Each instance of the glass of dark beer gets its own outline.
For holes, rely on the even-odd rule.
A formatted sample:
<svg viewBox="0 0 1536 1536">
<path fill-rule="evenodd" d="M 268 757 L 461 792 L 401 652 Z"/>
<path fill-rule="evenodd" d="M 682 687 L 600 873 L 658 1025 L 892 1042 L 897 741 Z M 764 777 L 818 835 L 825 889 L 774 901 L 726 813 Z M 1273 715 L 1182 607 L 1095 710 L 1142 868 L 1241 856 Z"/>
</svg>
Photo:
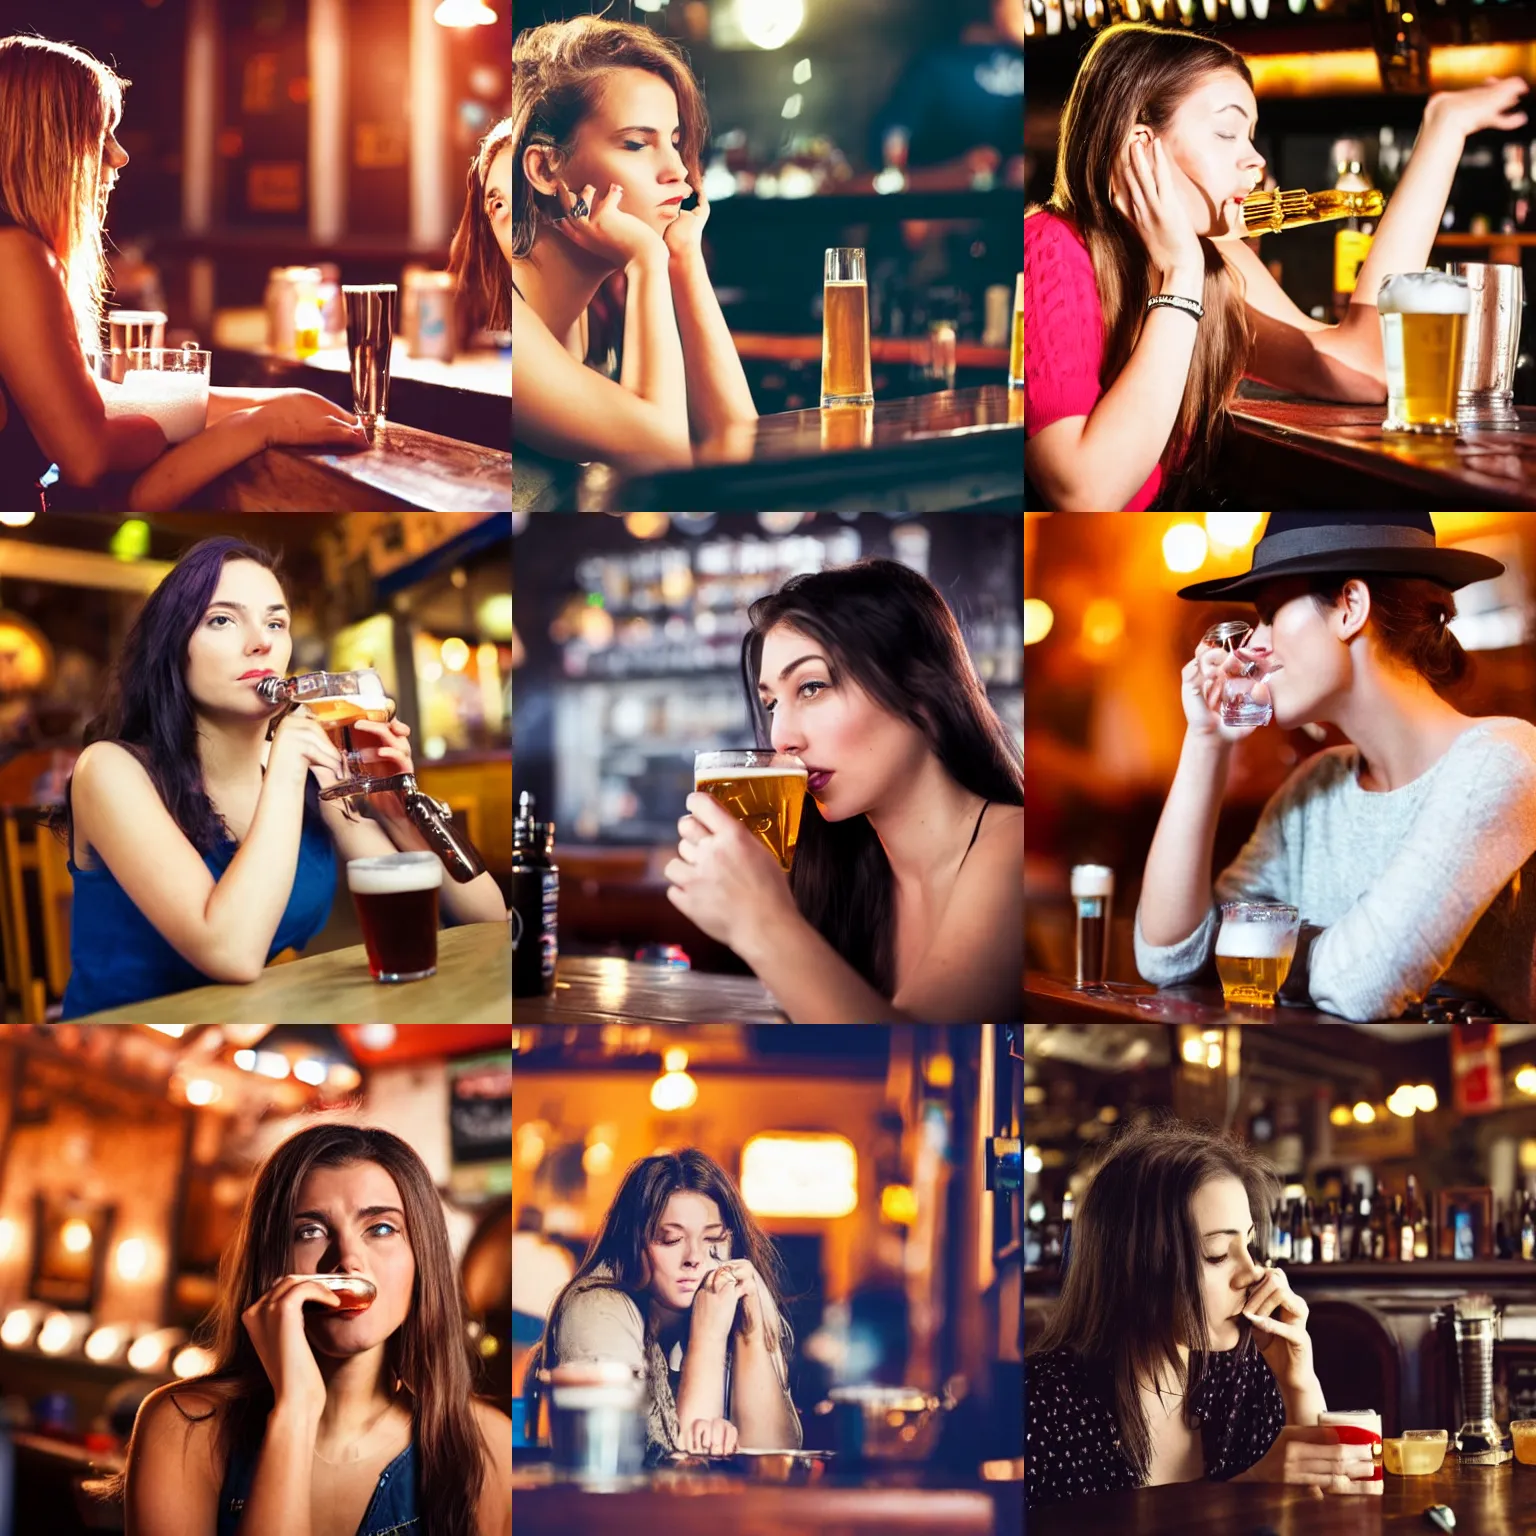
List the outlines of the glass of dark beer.
<svg viewBox="0 0 1536 1536">
<path fill-rule="evenodd" d="M 347 882 L 357 908 L 372 977 L 379 982 L 413 981 L 435 975 L 437 963 L 438 900 L 442 877 L 442 862 L 431 852 L 402 852 L 347 861 Z"/>
</svg>

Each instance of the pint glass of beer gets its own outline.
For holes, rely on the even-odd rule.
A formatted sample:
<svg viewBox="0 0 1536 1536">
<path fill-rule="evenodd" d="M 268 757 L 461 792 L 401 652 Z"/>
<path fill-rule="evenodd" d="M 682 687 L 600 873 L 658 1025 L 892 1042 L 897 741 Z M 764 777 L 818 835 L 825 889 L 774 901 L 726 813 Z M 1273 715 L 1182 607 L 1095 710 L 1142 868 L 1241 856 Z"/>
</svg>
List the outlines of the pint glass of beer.
<svg viewBox="0 0 1536 1536">
<path fill-rule="evenodd" d="M 1274 903 L 1227 902 L 1221 905 L 1222 921 L 1216 944 L 1216 963 L 1226 1002 L 1273 1006 L 1293 961 L 1300 924 L 1297 907 Z"/>
<path fill-rule="evenodd" d="M 1024 273 L 1017 274 L 1013 312 L 1009 374 L 1009 389 L 1022 389 L 1025 383 L 1024 374 L 1024 327 L 1023 323 L 1024 309 Z"/>
<path fill-rule="evenodd" d="M 821 406 L 873 405 L 870 339 L 870 320 L 864 248 L 830 248 L 825 251 L 823 364 Z"/>
<path fill-rule="evenodd" d="M 1444 272 L 1429 270 L 1390 276 L 1383 281 L 1378 298 L 1388 392 L 1388 408 L 1383 431 L 1453 435 L 1459 430 L 1456 415 L 1463 347 L 1471 301 L 1466 279 Z"/>
<path fill-rule="evenodd" d="M 699 752 L 695 759 L 695 790 L 706 792 L 752 831 L 774 855 L 786 873 L 790 870 L 797 841 L 808 777 L 807 768 L 799 757 L 763 750 Z"/>
<path fill-rule="evenodd" d="M 438 904 L 443 868 L 437 855 L 423 850 L 348 860 L 347 881 L 357 909 L 372 977 L 379 982 L 411 982 L 435 974 L 437 967 Z"/>
</svg>

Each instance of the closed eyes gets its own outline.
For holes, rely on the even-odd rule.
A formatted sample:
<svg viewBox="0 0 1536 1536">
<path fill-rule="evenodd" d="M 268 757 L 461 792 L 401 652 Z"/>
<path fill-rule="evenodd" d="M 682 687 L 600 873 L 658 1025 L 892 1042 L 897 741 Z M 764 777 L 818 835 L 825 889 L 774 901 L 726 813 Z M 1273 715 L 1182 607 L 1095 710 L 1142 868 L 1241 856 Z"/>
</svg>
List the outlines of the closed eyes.
<svg viewBox="0 0 1536 1536">
<path fill-rule="evenodd" d="M 829 688 L 829 684 L 815 680 L 808 680 L 797 687 L 796 692 L 797 697 L 803 694 L 805 688 L 814 688 L 818 690 Z M 765 712 L 771 715 L 774 711 L 776 701 L 770 700 L 762 701 Z M 815 698 L 819 694 L 811 694 L 810 698 Z"/>
</svg>

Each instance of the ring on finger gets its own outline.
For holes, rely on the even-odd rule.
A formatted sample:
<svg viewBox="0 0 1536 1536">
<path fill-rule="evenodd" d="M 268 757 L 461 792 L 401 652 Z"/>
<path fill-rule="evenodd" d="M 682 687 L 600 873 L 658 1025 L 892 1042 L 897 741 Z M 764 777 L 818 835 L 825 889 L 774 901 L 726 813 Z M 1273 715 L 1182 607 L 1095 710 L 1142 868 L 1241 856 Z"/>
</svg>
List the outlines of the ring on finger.
<svg viewBox="0 0 1536 1536">
<path fill-rule="evenodd" d="M 590 213 L 590 208 L 583 196 L 578 196 L 572 206 L 570 217 L 579 219 L 588 217 Z"/>
</svg>

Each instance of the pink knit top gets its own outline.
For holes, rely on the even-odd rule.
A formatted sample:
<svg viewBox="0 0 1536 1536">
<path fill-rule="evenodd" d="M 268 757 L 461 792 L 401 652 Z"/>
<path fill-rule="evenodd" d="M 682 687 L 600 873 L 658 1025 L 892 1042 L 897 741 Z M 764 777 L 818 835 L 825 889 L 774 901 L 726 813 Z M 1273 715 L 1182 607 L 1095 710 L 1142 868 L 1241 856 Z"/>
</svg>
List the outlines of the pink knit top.
<svg viewBox="0 0 1536 1536">
<path fill-rule="evenodd" d="M 1027 438 L 1062 418 L 1089 415 L 1103 392 L 1098 381 L 1105 339 L 1103 316 L 1093 267 L 1086 247 L 1072 222 L 1046 208 L 1028 214 L 1024 224 L 1025 425 Z M 1163 484 L 1163 468 L 1160 462 L 1123 510 L 1144 510 L 1154 502 Z"/>
</svg>

